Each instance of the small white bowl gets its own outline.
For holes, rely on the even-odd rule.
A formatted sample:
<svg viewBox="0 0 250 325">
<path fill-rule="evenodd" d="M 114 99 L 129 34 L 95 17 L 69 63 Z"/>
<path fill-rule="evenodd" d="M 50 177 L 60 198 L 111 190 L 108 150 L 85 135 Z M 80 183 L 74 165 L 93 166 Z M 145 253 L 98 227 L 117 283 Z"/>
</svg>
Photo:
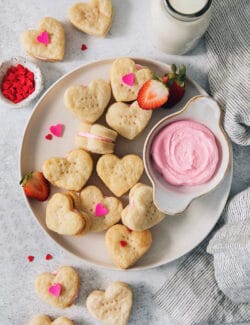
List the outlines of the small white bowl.
<svg viewBox="0 0 250 325">
<path fill-rule="evenodd" d="M 42 91 L 43 87 L 43 79 L 42 74 L 40 69 L 37 65 L 30 61 L 25 58 L 18 56 L 19 57 L 14 57 L 9 60 L 2 62 L 0 66 L 0 85 L 2 84 L 2 80 L 6 73 L 8 69 L 12 66 L 16 66 L 19 64 L 23 65 L 26 68 L 34 73 L 35 87 L 35 89 L 33 93 L 28 96 L 28 97 L 16 104 L 9 100 L 2 94 L 1 89 L 0 91 L 0 99 L 5 105 L 6 106 L 14 108 L 20 108 L 26 106 L 28 106 L 39 94 Z"/>
<path fill-rule="evenodd" d="M 152 129 L 148 135 L 145 142 L 143 152 L 143 156 L 146 172 L 152 184 L 153 188 L 154 202 L 158 209 L 169 215 L 173 215 L 181 213 L 186 209 L 193 200 L 212 191 L 220 184 L 227 172 L 230 166 L 231 148 L 227 136 L 222 127 L 222 112 L 218 104 L 213 98 L 206 96 L 196 96 L 189 100 L 183 109 L 160 120 Z M 210 181 L 204 184 L 195 186 L 174 186 L 168 183 L 159 172 L 155 169 L 151 154 L 151 146 L 156 136 L 164 127 L 173 122 L 185 119 L 190 119 L 203 124 L 211 130 L 217 139 L 220 151 L 220 163 L 216 172 L 216 173 Z"/>
</svg>

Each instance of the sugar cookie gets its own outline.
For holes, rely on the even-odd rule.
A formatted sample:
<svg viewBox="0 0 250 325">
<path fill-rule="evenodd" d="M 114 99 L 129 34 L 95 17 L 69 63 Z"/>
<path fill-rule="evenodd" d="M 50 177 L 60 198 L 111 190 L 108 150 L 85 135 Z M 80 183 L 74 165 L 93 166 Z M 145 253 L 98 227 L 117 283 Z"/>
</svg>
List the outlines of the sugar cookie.
<svg viewBox="0 0 250 325">
<path fill-rule="evenodd" d="M 71 306 L 74 302 L 78 295 L 80 280 L 78 273 L 71 267 L 67 266 L 62 266 L 57 270 L 56 274 L 48 273 L 43 273 L 37 276 L 35 283 L 35 288 L 37 295 L 47 303 L 55 307 L 61 308 L 65 308 Z"/>
<path fill-rule="evenodd" d="M 75 140 L 76 147 L 89 151 L 93 153 L 102 154 L 113 153 L 116 139 L 117 137 L 117 132 L 101 125 L 97 124 L 81 123 L 79 130 L 76 135 Z"/>
<path fill-rule="evenodd" d="M 45 177 L 50 183 L 58 187 L 69 190 L 73 190 L 77 191 L 81 190 L 87 181 L 91 174 L 93 169 L 93 161 L 89 153 L 81 149 L 77 149 L 70 152 L 66 158 L 62 158 L 56 157 L 47 159 L 43 164 L 42 170 Z"/>
<path fill-rule="evenodd" d="M 26 52 L 33 57 L 41 60 L 48 61 L 59 61 L 63 60 L 64 55 L 65 43 L 65 36 L 64 29 L 61 23 L 57 20 L 53 18 L 49 17 L 45 17 L 40 21 L 39 26 L 37 30 L 27 30 L 22 34 L 21 39 L 22 44 Z"/>
<path fill-rule="evenodd" d="M 131 187 L 137 183 L 141 176 L 144 170 L 143 163 L 140 157 L 136 155 L 131 154 L 124 156 L 120 158 L 113 154 L 107 154 L 98 159 L 96 168 L 98 176 L 100 177 L 105 184 L 115 195 L 119 197 L 128 191 Z"/>
<path fill-rule="evenodd" d="M 131 312 L 133 296 L 132 291 L 129 286 L 125 283 L 121 282 L 114 282 L 104 291 L 96 290 L 90 293 L 87 299 L 86 303 L 88 311 L 90 312 L 92 316 L 108 325 L 126 325 L 128 321 Z"/>
<path fill-rule="evenodd" d="M 134 230 L 141 231 L 148 229 L 161 222 L 164 218 L 165 214 L 158 210 L 153 201 L 153 191 L 152 187 L 141 183 L 137 183 L 129 192 L 129 204 L 122 212 L 122 220 L 123 224 L 129 228 Z"/>
<path fill-rule="evenodd" d="M 125 226 L 120 224 L 118 224 L 111 227 L 106 233 L 105 237 L 105 241 L 107 249 L 110 254 L 113 261 L 120 269 L 125 269 L 131 266 L 137 262 L 149 249 L 152 243 L 152 238 L 150 230 L 138 231 L 132 231 Z"/>
</svg>

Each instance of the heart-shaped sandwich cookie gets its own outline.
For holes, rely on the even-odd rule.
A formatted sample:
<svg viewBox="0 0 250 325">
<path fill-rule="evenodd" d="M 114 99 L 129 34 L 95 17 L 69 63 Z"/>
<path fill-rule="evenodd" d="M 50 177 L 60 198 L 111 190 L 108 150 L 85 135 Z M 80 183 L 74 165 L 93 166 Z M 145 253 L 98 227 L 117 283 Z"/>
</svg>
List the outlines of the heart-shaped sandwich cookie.
<svg viewBox="0 0 250 325">
<path fill-rule="evenodd" d="M 115 141 L 117 136 L 117 132 L 98 124 L 81 123 L 79 130 L 76 135 L 75 140 L 76 147 L 89 151 L 94 153 L 101 154 L 113 153 L 115 144 Z"/>
<path fill-rule="evenodd" d="M 111 26 L 113 13 L 112 4 L 112 0 L 92 0 L 88 3 L 77 3 L 70 8 L 69 15 L 69 19 L 72 24 L 78 29 L 83 32 L 91 35 L 100 36 L 105 36 L 108 32 Z"/>
<path fill-rule="evenodd" d="M 143 256 L 149 249 L 152 243 L 152 238 L 150 230 L 138 231 L 132 231 L 125 226 L 120 224 L 118 224 L 111 227 L 106 233 L 105 237 L 105 241 L 107 249 L 110 254 L 113 261 L 120 269 L 125 269 L 131 266 Z"/>
<path fill-rule="evenodd" d="M 71 267 L 66 266 L 62 266 L 55 272 L 56 274 L 47 273 L 43 273 L 39 275 L 36 279 L 35 284 L 35 288 L 37 295 L 47 303 L 55 307 L 61 308 L 65 308 L 71 306 L 74 302 L 78 295 L 80 280 L 78 273 Z"/>
<path fill-rule="evenodd" d="M 116 196 L 120 197 L 136 184 L 140 178 L 144 170 L 143 163 L 140 157 L 136 155 L 130 154 L 125 156 L 120 159 L 116 155 L 112 154 L 107 154 L 98 159 L 96 168 L 98 176 L 100 177 L 105 184 Z"/>
<path fill-rule="evenodd" d="M 95 232 L 100 232 L 105 230 L 109 228 L 115 224 L 120 221 L 122 210 L 123 209 L 122 204 L 117 198 L 113 197 L 104 197 L 101 191 L 95 186 L 86 186 L 80 193 L 80 209 L 86 212 L 89 216 L 91 220 L 91 226 L 90 231 Z"/>
<path fill-rule="evenodd" d="M 129 286 L 125 283 L 121 282 L 114 282 L 104 291 L 96 290 L 90 293 L 86 301 L 87 308 L 90 313 L 97 319 L 102 321 L 106 324 L 111 325 L 126 325 L 128 321 L 131 312 L 133 296 L 132 291 Z"/>
<path fill-rule="evenodd" d="M 87 181 L 91 174 L 93 169 L 93 161 L 89 153 L 80 149 L 71 151 L 66 158 L 61 158 L 57 157 L 48 159 L 43 163 L 43 173 L 45 177 L 49 182 L 58 187 L 69 190 L 73 190 L 77 191 L 81 190 Z"/>
<path fill-rule="evenodd" d="M 73 321 L 65 317 L 60 317 L 56 319 L 53 321 L 46 315 L 39 315 L 35 317 L 29 322 L 29 325 L 74 325 Z"/>
<path fill-rule="evenodd" d="M 123 101 L 126 102 L 133 101 L 137 99 L 138 92 L 142 85 L 148 80 L 153 78 L 153 73 L 149 68 L 145 67 L 138 67 L 132 59 L 126 58 L 119 58 L 114 61 L 112 65 L 110 74 L 111 80 L 111 84 L 113 95 L 117 102 Z"/>
<path fill-rule="evenodd" d="M 90 230 L 91 221 L 87 213 L 77 211 L 75 208 L 73 199 L 71 195 L 66 193 L 55 193 L 49 201 L 46 210 L 46 224 L 49 229 L 60 234 L 65 235 L 77 235 L 86 233 Z"/>
<path fill-rule="evenodd" d="M 148 229 L 161 222 L 164 218 L 165 214 L 158 210 L 153 201 L 153 192 L 152 187 L 146 185 L 141 183 L 137 183 L 130 191 L 129 196 L 129 205 L 123 210 L 122 215 L 122 221 L 124 225 L 131 229 L 141 231 Z"/>
<path fill-rule="evenodd" d="M 81 85 L 69 87 L 66 91 L 64 95 L 64 103 L 66 107 L 70 110 L 82 121 L 93 123 L 100 118 L 108 104 L 110 100 L 111 96 L 111 88 L 109 83 L 104 80 L 101 79 L 92 81 L 88 86 Z"/>
<path fill-rule="evenodd" d="M 106 120 L 107 124 L 119 133 L 119 134 L 128 139 L 131 140 L 138 136 L 146 127 L 149 122 L 152 115 L 152 110 L 145 110 L 141 109 L 136 101 L 130 105 L 121 102 L 115 103 L 109 107 L 106 116 Z"/>
<path fill-rule="evenodd" d="M 27 53 L 35 58 L 47 61 L 59 61 L 63 60 L 64 55 L 65 43 L 65 36 L 64 29 L 61 23 L 55 19 L 50 17 L 45 17 L 40 21 L 39 26 L 37 30 L 28 30 L 24 32 L 21 37 L 21 41 L 24 48 Z"/>
</svg>

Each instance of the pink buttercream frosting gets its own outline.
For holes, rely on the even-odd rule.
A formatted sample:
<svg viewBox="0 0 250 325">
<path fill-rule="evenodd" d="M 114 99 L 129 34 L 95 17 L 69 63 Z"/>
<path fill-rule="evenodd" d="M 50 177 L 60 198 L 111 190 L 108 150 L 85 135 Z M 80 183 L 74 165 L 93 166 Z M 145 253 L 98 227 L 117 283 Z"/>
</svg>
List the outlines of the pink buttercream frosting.
<svg viewBox="0 0 250 325">
<path fill-rule="evenodd" d="M 101 136 L 100 136 L 86 132 L 80 132 L 79 131 L 78 136 L 89 138 L 95 139 L 105 142 L 112 143 L 113 141 L 112 139 Z"/>
<path fill-rule="evenodd" d="M 203 184 L 211 180 L 215 173 L 219 163 L 220 158 L 219 149 L 214 134 L 203 124 L 190 120 L 181 120 L 172 123 L 163 128 L 156 137 L 153 142 L 151 149 L 151 153 L 155 168 L 161 173 L 167 182 L 173 185 L 179 186 L 183 185 L 188 186 L 193 186 Z"/>
</svg>

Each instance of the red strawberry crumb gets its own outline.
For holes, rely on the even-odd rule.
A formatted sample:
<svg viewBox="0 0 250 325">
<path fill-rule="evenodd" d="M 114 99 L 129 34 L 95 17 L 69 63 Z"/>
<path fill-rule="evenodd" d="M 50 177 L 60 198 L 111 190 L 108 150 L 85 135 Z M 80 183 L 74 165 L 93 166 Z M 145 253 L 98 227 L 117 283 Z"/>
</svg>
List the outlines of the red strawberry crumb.
<svg viewBox="0 0 250 325">
<path fill-rule="evenodd" d="M 121 246 L 123 247 L 127 246 L 127 242 L 123 240 L 121 240 L 120 243 Z"/>
<path fill-rule="evenodd" d="M 50 260 L 54 257 L 50 254 L 47 254 L 45 258 L 46 260 Z"/>
<path fill-rule="evenodd" d="M 87 44 L 82 44 L 81 49 L 83 51 L 87 50 L 88 49 L 86 45 Z"/>
<path fill-rule="evenodd" d="M 32 262 L 34 260 L 34 256 L 28 256 L 27 258 L 29 262 Z"/>
<path fill-rule="evenodd" d="M 47 134 L 45 137 L 45 139 L 50 140 L 52 140 L 53 136 L 51 134 Z"/>
</svg>

